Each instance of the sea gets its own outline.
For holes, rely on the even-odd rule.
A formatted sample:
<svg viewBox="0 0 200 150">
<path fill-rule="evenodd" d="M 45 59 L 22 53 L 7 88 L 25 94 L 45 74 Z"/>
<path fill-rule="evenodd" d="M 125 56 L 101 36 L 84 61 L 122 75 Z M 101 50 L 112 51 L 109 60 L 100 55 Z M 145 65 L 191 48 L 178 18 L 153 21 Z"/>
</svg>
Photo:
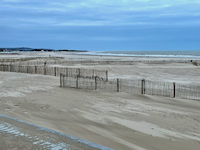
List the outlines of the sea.
<svg viewBox="0 0 200 150">
<path fill-rule="evenodd" d="M 137 57 L 176 57 L 193 58 L 200 58 L 200 50 L 187 50 L 177 51 L 173 50 L 175 51 L 93 51 L 77 53 L 77 54 L 88 55 L 94 55 L 111 56 L 123 56 L 128 57 L 132 56 Z"/>
</svg>

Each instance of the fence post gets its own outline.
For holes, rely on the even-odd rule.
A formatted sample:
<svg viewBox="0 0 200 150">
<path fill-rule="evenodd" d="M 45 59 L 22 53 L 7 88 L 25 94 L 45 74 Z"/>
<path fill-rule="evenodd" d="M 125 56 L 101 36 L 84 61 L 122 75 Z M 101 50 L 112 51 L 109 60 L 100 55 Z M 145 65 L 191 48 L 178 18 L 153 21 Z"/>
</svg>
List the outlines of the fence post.
<svg viewBox="0 0 200 150">
<path fill-rule="evenodd" d="M 54 67 L 54 74 L 56 77 L 56 67 Z"/>
<path fill-rule="evenodd" d="M 141 83 L 141 93 L 142 95 L 144 91 L 143 86 L 143 82 L 144 80 L 142 78 Z"/>
<path fill-rule="evenodd" d="M 68 68 L 66 68 L 66 75 L 68 78 Z"/>
<path fill-rule="evenodd" d="M 97 89 L 97 77 L 95 75 L 95 89 Z"/>
<path fill-rule="evenodd" d="M 117 92 L 119 92 L 119 79 L 117 79 Z"/>
<path fill-rule="evenodd" d="M 60 87 L 62 87 L 62 74 L 60 74 Z"/>
<path fill-rule="evenodd" d="M 37 66 L 35 66 L 35 74 L 37 74 Z"/>
<path fill-rule="evenodd" d="M 76 88 L 78 88 L 78 83 L 79 75 L 77 75 Z"/>
<path fill-rule="evenodd" d="M 29 66 L 27 66 L 27 74 L 29 71 Z"/>
<path fill-rule="evenodd" d="M 80 78 L 80 68 L 78 68 L 78 74 Z"/>
<path fill-rule="evenodd" d="M 106 70 L 106 81 L 108 81 L 108 70 Z"/>
<path fill-rule="evenodd" d="M 95 75 L 95 70 L 93 70 L 93 77 L 92 75 L 93 79 Z"/>
<path fill-rule="evenodd" d="M 145 94 L 145 79 L 143 79 L 143 94 Z"/>
<path fill-rule="evenodd" d="M 44 75 L 46 75 L 46 65 L 44 65 Z"/>
<path fill-rule="evenodd" d="M 63 73 L 62 75 L 63 79 L 62 84 L 63 87 L 65 87 L 65 81 L 64 78 L 65 80 L 65 75 Z"/>
<path fill-rule="evenodd" d="M 173 84 L 173 98 L 175 98 L 175 81 Z"/>
</svg>

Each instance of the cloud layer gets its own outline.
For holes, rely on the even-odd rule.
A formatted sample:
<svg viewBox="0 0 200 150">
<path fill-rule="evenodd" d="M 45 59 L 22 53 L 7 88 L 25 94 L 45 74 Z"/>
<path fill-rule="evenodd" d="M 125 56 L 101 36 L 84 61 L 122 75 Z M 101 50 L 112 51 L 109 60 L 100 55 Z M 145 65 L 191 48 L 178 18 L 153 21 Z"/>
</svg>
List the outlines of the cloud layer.
<svg viewBox="0 0 200 150">
<path fill-rule="evenodd" d="M 0 37 L 0 47 L 5 46 L 24 46 L 41 47 L 64 48 L 98 50 L 123 50 L 122 47 L 126 50 L 159 50 L 186 49 L 198 49 L 196 42 L 200 40 L 199 34 L 200 30 L 198 27 L 200 24 L 200 0 L 172 0 L 108 0 L 66 0 L 57 0 L 56 2 L 52 0 L 45 0 L 41 1 L 37 0 L 0 0 L 0 33 L 2 33 L 4 38 Z M 148 47 L 146 47 L 141 43 L 146 43 Z"/>
</svg>

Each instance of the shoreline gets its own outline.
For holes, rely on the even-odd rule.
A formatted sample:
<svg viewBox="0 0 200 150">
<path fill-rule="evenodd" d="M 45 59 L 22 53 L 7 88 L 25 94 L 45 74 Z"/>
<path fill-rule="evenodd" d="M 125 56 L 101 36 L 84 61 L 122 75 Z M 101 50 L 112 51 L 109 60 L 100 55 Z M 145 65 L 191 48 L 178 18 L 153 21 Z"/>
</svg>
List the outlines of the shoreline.
<svg viewBox="0 0 200 150">
<path fill-rule="evenodd" d="M 193 56 L 189 57 L 175 57 L 169 56 L 171 57 L 163 56 L 164 57 L 160 56 L 156 57 L 157 56 L 144 56 L 146 55 L 142 56 L 127 56 L 119 55 L 121 56 L 113 55 L 101 55 L 95 54 L 97 55 L 93 54 L 74 54 L 74 55 L 89 56 L 93 56 L 108 57 L 128 57 L 143 58 L 184 58 L 188 59 L 186 58 L 190 59 L 195 58 L 196 59 L 200 59 L 200 56 L 198 56 L 194 57 L 196 56 L 191 57 Z"/>
<path fill-rule="evenodd" d="M 92 56 L 109 57 L 124 57 L 122 58 L 126 57 L 141 58 L 164 58 L 177 59 L 181 58 L 188 59 L 200 59 L 200 56 L 172 56 L 161 55 L 157 56 L 145 55 L 128 55 L 124 54 L 126 55 L 112 54 L 97 54 L 99 53 L 93 54 L 83 54 L 88 52 L 79 53 L 79 52 L 57 51 L 49 52 L 43 51 L 39 52 L 33 51 L 24 51 L 22 52 L 0 52 L 0 55 L 22 55 L 27 53 L 28 54 L 32 53 L 35 54 L 39 53 L 42 54 L 60 54 L 62 53 L 68 55 L 86 56 Z"/>
<path fill-rule="evenodd" d="M 179 59 L 184 60 L 193 60 L 195 61 L 200 60 L 200 56 L 198 57 L 155 57 L 151 56 L 153 57 L 147 56 L 121 56 L 105 55 L 100 56 L 102 55 L 97 55 L 81 54 L 73 54 L 71 55 L 84 56 L 95 57 L 93 56 L 97 57 L 106 58 L 104 57 L 109 58 L 109 57 L 118 58 L 134 58 L 138 60 L 131 60 L 133 61 L 147 61 L 151 60 L 155 61 L 159 61 L 172 60 L 170 59 L 177 60 L 181 60 Z M 145 60 L 139 60 L 141 59 L 147 59 Z M 165 60 L 160 60 L 163 59 Z M 120 60 L 123 61 L 125 60 Z M 129 61 L 130 61 L 130 60 L 126 60 Z M 112 61 L 111 59 L 110 61 Z"/>
</svg>

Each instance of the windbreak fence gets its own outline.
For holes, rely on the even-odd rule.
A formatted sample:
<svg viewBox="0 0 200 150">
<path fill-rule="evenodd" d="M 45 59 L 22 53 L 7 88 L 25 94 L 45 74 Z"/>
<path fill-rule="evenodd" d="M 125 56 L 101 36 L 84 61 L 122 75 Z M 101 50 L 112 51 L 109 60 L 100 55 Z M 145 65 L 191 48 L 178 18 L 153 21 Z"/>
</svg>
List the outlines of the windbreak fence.
<svg viewBox="0 0 200 150">
<path fill-rule="evenodd" d="M 0 59 L 0 64 L 9 65 L 27 66 L 33 65 L 36 66 L 40 65 L 44 65 L 45 62 L 48 65 L 75 65 L 79 64 L 86 65 L 103 65 L 107 64 L 114 65 L 133 65 L 138 63 L 139 62 L 150 64 L 157 64 L 174 63 L 187 63 L 192 61 L 190 60 L 153 60 L 142 60 L 126 61 L 122 61 L 110 60 L 106 61 L 102 60 L 98 61 L 86 61 L 88 60 L 80 61 L 70 61 L 65 59 L 61 57 L 46 57 L 42 58 L 38 57 L 40 58 L 33 58 L 15 59 Z M 195 61 L 198 65 L 200 62 L 197 60 L 193 60 L 194 63 Z"/>
<path fill-rule="evenodd" d="M 175 90 L 176 94 L 175 93 L 176 97 L 186 99 L 194 99 L 199 100 L 200 98 L 200 86 L 193 85 L 189 84 L 178 84 L 177 82 L 176 87 L 176 92 Z"/>
<path fill-rule="evenodd" d="M 92 89 L 100 89 L 108 91 L 118 92 L 133 93 L 140 94 L 155 95 L 169 97 L 174 97 L 186 99 L 191 99 L 200 100 L 200 86 L 182 84 L 178 84 L 167 82 L 160 82 L 145 80 L 146 79 L 140 80 L 119 79 L 106 80 L 102 80 L 96 77 L 92 78 L 86 78 L 76 75 L 78 76 L 71 76 L 71 77 L 61 74 L 60 75 L 60 86 L 63 87 L 77 88 Z"/>
<path fill-rule="evenodd" d="M 95 76 L 101 80 L 108 80 L 108 71 L 106 70 L 97 70 L 77 68 L 69 68 L 53 67 L 49 67 L 44 65 L 42 66 L 25 66 L 7 65 L 0 65 L 0 71 L 12 72 L 27 73 L 34 74 L 49 75 L 54 76 L 58 76 L 61 74 L 65 74 L 65 75 L 70 77 L 77 76 L 88 79 L 94 79 Z"/>
<path fill-rule="evenodd" d="M 173 97 L 174 95 L 174 87 L 173 83 L 165 82 L 158 82 L 146 80 L 144 82 L 144 93 L 150 95 L 158 95 L 168 97 Z"/>
<path fill-rule="evenodd" d="M 141 80 L 137 80 L 123 79 L 119 79 L 119 90 L 120 92 L 131 93 L 141 93 L 141 87 L 142 89 L 141 84 Z"/>
</svg>

